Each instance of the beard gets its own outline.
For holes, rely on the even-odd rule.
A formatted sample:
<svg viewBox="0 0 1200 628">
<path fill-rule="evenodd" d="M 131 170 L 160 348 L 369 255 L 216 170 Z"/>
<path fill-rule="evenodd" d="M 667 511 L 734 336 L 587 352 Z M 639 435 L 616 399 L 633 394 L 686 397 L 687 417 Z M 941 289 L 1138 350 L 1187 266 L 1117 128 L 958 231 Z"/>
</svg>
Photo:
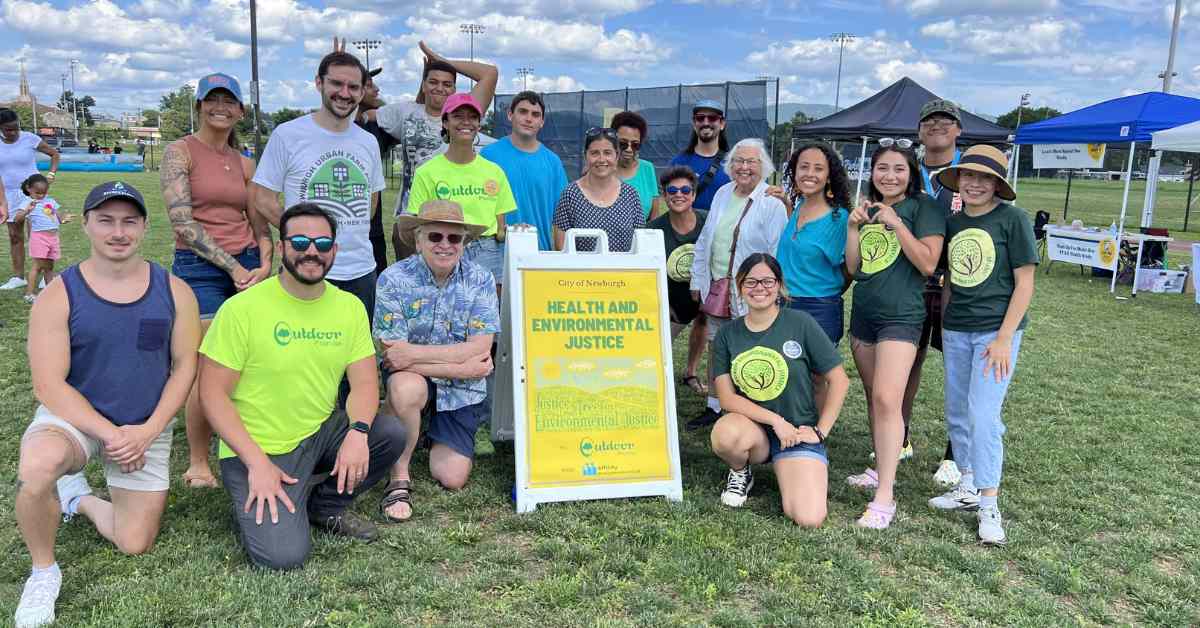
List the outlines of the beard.
<svg viewBox="0 0 1200 628">
<path fill-rule="evenodd" d="M 336 118 L 340 119 L 344 119 L 348 118 L 354 114 L 358 107 L 356 103 L 346 114 L 339 113 L 332 98 L 328 96 L 323 96 L 323 108 Z"/>
<path fill-rule="evenodd" d="M 299 282 L 306 285 L 315 285 L 321 283 L 325 278 L 331 268 L 331 264 L 327 264 L 318 256 L 299 256 L 294 259 L 285 253 L 282 260 L 282 263 L 284 267 L 291 276 Z M 300 274 L 297 269 L 297 266 L 308 261 L 314 261 L 321 265 L 323 270 L 318 278 L 312 279 Z"/>
</svg>

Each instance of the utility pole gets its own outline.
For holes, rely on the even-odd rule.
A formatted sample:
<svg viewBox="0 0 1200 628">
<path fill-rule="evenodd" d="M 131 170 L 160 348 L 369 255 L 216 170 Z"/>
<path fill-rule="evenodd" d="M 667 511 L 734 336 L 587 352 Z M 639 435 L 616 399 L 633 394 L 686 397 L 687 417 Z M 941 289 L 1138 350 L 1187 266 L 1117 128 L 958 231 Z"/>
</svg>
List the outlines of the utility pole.
<svg viewBox="0 0 1200 628">
<path fill-rule="evenodd" d="M 365 55 L 366 65 L 368 72 L 371 70 L 370 61 L 370 50 L 377 49 L 382 45 L 382 40 L 370 39 L 361 39 L 352 42 L 356 48 L 364 51 Z"/>
<path fill-rule="evenodd" d="M 846 43 L 854 41 L 856 36 L 852 34 L 844 32 L 839 32 L 831 35 L 831 39 L 839 44 L 839 51 L 835 99 L 835 113 L 840 109 L 840 85 L 844 50 Z"/>
<path fill-rule="evenodd" d="M 523 91 L 528 91 L 527 80 L 528 76 L 532 74 L 535 68 L 529 67 L 519 67 L 517 70 L 517 74 L 521 77 L 523 84 Z"/>
<path fill-rule="evenodd" d="M 257 48 L 257 37 L 256 0 L 249 0 L 251 43 L 252 78 L 250 86 L 254 120 L 254 159 L 257 165 L 260 159 L 261 151 L 260 111 L 259 74 Z"/>
<path fill-rule="evenodd" d="M 79 141 L 78 101 L 75 81 L 75 67 L 80 62 L 76 59 L 71 59 L 70 64 L 72 103 L 72 112 L 74 124 L 74 138 L 77 145 Z"/>
</svg>

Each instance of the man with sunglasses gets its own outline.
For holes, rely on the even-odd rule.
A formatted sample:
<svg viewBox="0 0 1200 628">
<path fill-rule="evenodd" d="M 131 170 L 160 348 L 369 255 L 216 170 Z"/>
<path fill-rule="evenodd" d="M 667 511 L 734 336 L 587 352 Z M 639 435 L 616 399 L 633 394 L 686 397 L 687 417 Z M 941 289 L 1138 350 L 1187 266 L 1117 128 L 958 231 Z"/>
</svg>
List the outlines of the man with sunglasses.
<svg viewBox="0 0 1200 628">
<path fill-rule="evenodd" d="M 487 414 L 485 377 L 492 372 L 491 344 L 500 327 L 495 281 L 489 271 L 462 256 L 465 244 L 483 234 L 486 228 L 465 222 L 462 208 L 453 201 L 436 199 L 424 201 L 415 215 L 406 213 L 398 217 L 399 235 L 419 253 L 391 265 L 380 278 L 373 331 L 383 350 L 388 404 L 412 435 L 417 435 L 423 418 L 428 422 L 430 476 L 447 490 L 458 490 L 466 484 L 473 464 L 475 433 Z M 412 516 L 410 463 L 416 442 L 408 445 L 394 467 L 379 507 L 387 520 L 404 521 Z"/>
<path fill-rule="evenodd" d="M 696 191 L 695 208 L 707 211 L 711 208 L 711 203 L 717 189 L 731 180 L 722 167 L 722 161 L 729 147 L 725 132 L 726 125 L 722 105 L 714 100 L 705 99 L 695 103 L 692 110 L 692 119 L 693 130 L 687 147 L 669 163 L 673 166 L 688 166 L 699 178 Z"/>
<path fill-rule="evenodd" d="M 228 300 L 218 312 L 201 346 L 200 398 L 212 426 L 222 439 L 219 453 L 222 478 L 231 500 L 244 548 L 255 565 L 280 571 L 302 566 L 311 549 L 310 526 L 366 542 L 377 538 L 377 527 L 349 510 L 356 494 L 363 494 L 384 477 L 406 446 L 406 430 L 394 416 L 377 415 L 379 394 L 375 349 L 366 313 L 357 298 L 324 281 L 339 254 L 337 221 L 315 203 L 300 203 L 283 212 L 279 226 L 283 271 Z M 349 395 L 344 410 L 337 407 L 339 385 L 344 376 L 349 382 Z"/>
</svg>

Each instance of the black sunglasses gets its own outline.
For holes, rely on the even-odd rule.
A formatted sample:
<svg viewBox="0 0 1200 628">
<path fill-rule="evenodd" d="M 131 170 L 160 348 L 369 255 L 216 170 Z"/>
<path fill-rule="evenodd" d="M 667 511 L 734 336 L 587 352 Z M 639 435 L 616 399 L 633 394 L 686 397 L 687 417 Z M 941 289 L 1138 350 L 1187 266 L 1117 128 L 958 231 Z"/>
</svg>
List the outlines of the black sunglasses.
<svg viewBox="0 0 1200 628">
<path fill-rule="evenodd" d="M 426 237 L 429 242 L 434 244 L 442 242 L 444 237 L 450 244 L 458 245 L 464 240 L 464 235 L 456 233 L 452 234 L 444 234 L 440 232 L 427 232 Z"/>
<path fill-rule="evenodd" d="M 333 238 L 324 236 L 315 238 L 301 235 L 297 235 L 286 238 L 295 252 L 306 252 L 310 245 L 314 245 L 317 251 L 321 253 L 329 252 L 333 248 L 335 241 Z"/>
<path fill-rule="evenodd" d="M 640 150 L 641 143 L 640 141 L 624 140 L 619 140 L 619 147 L 621 151 L 630 150 L 636 151 Z"/>
<path fill-rule="evenodd" d="M 668 195 L 673 195 L 680 194 L 687 195 L 692 193 L 693 189 L 691 186 L 686 186 L 681 187 L 673 186 L 666 187 L 665 190 Z"/>
</svg>

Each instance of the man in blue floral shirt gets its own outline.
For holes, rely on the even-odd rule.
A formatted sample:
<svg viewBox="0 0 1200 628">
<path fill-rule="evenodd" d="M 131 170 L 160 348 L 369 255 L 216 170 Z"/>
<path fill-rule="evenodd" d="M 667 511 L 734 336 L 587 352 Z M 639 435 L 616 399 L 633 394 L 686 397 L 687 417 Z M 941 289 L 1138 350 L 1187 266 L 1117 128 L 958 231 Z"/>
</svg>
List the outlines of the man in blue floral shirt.
<svg viewBox="0 0 1200 628">
<path fill-rule="evenodd" d="M 403 214 L 397 218 L 400 237 L 415 246 L 417 253 L 388 267 L 379 278 L 373 331 L 383 350 L 388 403 L 410 434 L 417 435 L 423 418 L 428 419 L 428 436 L 433 443 L 430 453 L 430 475 L 446 489 L 457 490 L 465 485 L 473 464 L 475 431 L 491 409 L 485 407 L 486 387 L 485 378 L 493 369 L 490 353 L 493 337 L 499 330 L 499 316 L 495 282 L 491 272 L 463 258 L 464 244 L 484 231 L 486 227 L 465 223 L 460 205 L 447 200 L 431 200 L 422 204 L 417 215 Z M 417 439 L 409 437 L 406 448 L 395 465 L 380 505 L 383 515 L 394 522 L 408 519 L 412 514 L 409 465 Z"/>
</svg>

